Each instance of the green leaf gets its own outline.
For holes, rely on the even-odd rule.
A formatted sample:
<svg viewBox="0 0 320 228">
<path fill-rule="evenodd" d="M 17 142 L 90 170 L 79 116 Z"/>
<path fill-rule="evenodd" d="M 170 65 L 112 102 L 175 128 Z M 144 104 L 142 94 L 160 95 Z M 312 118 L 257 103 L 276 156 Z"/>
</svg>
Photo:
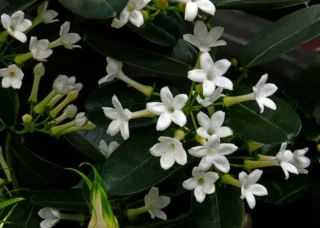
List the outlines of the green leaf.
<svg viewBox="0 0 320 228">
<path fill-rule="evenodd" d="M 152 156 L 149 151 L 150 148 L 158 142 L 159 136 L 164 136 L 169 134 L 164 132 L 157 132 L 153 129 L 152 131 L 146 131 L 134 134 L 117 149 L 104 164 L 102 170 L 102 176 L 106 185 L 108 194 L 115 196 L 132 194 L 138 192 L 148 189 L 166 179 L 180 168 L 180 165 L 175 165 L 168 170 L 163 170 L 160 165 L 160 158 Z"/>
<path fill-rule="evenodd" d="M 67 171 L 62 167 L 40 157 L 22 145 L 18 137 L 15 137 L 12 143 L 11 154 L 13 162 L 13 168 L 12 172 L 14 173 L 15 180 L 21 188 L 28 188 L 41 189 L 51 187 L 67 187 L 71 186 L 76 183 L 78 179 L 76 175 L 71 172 Z"/>
<path fill-rule="evenodd" d="M 307 139 L 314 142 L 319 143 L 320 143 L 320 126 L 316 123 L 314 121 L 308 120 L 310 121 L 304 121 L 303 130 L 306 139 Z"/>
<path fill-rule="evenodd" d="M 193 196 L 192 208 L 197 227 L 202 228 L 242 228 L 244 223 L 245 213 L 243 200 L 240 199 L 240 189 L 232 186 L 216 186 L 216 190 L 214 194 L 207 195 L 205 201 L 201 203 L 197 202 Z"/>
<path fill-rule="evenodd" d="M 305 195 L 309 190 L 311 186 L 311 181 L 309 177 L 305 175 L 301 175 L 297 176 L 293 174 L 290 174 L 290 178 L 288 180 L 282 179 L 274 179 L 270 176 L 268 180 L 262 179 L 259 183 L 266 187 L 268 191 L 268 195 L 261 197 L 261 201 L 262 200 L 266 202 L 275 204 L 280 205 L 289 203 L 293 202 L 298 199 Z"/>
<path fill-rule="evenodd" d="M 0 118 L 5 125 L 8 126 L 12 126 L 14 123 L 16 119 L 16 111 L 15 106 L 16 102 L 14 96 L 14 91 L 10 89 L 6 89 L 1 87 L 0 90 L 0 98 L 1 96 L 0 103 L 0 109 L 2 110 L 0 113 Z"/>
<path fill-rule="evenodd" d="M 211 0 L 215 5 L 217 8 L 228 9 L 250 10 L 265 9 L 276 9 L 289 7 L 302 4 L 303 4 L 308 1 L 298 0 Z"/>
<path fill-rule="evenodd" d="M 99 147 L 101 139 L 102 140 L 103 140 L 108 144 L 113 141 L 117 141 L 120 145 L 123 141 L 123 138 L 119 135 L 113 137 L 106 134 L 106 129 L 98 127 L 94 129 L 89 131 L 79 131 L 68 134 L 65 137 L 70 144 L 74 147 L 80 152 L 89 158 L 96 163 L 101 163 L 105 162 L 105 158 L 100 151 Z"/>
<path fill-rule="evenodd" d="M 72 12 L 80 16 L 91 19 L 104 19 L 112 17 L 114 17 L 122 11 L 122 10 L 126 5 L 128 1 L 129 0 L 79 0 L 75 1 L 65 0 L 59 0 L 60 3 L 66 8 Z"/>
<path fill-rule="evenodd" d="M 2 3 L 0 0 L 0 7 L 1 7 L 0 11 L 0 15 L 4 13 L 11 15 L 12 14 L 19 10 L 25 11 L 23 10 L 25 10 L 29 7 L 35 3 L 39 1 L 40 0 L 16 0 L 12 3 L 3 8 L 2 7 Z"/>
<path fill-rule="evenodd" d="M 126 29 L 116 30 L 111 28 L 107 29 L 109 25 L 97 25 L 86 31 L 84 39 L 92 48 L 103 55 L 111 57 L 128 64 L 134 66 L 144 69 L 161 73 L 166 74 L 186 77 L 189 70 L 193 68 L 197 60 L 198 54 L 196 50 L 189 44 L 180 38 L 176 45 L 172 48 L 161 47 L 151 43 L 134 34 L 130 34 L 130 32 L 125 30 Z"/>
<path fill-rule="evenodd" d="M 88 207 L 86 202 L 83 196 L 82 191 L 81 189 L 50 189 L 46 190 L 40 191 L 31 196 L 33 197 L 31 197 L 30 201 L 34 204 L 43 207 L 48 207 L 55 208 L 61 210 L 75 211 L 84 212 L 88 212 Z"/>
<path fill-rule="evenodd" d="M 159 45 L 168 47 L 172 47 L 176 45 L 178 40 L 182 35 L 186 33 L 185 29 L 179 22 L 174 15 L 169 12 L 165 14 L 160 14 L 151 22 L 147 22 L 145 26 L 139 28 L 130 23 L 127 24 L 128 27 L 135 32 L 144 38 L 154 43 Z"/>
<path fill-rule="evenodd" d="M 6 0 L 0 0 L 0 11 L 4 11 L 2 10 L 5 9 L 10 3 Z"/>
<path fill-rule="evenodd" d="M 246 67 L 250 67 L 272 60 L 310 40 L 316 37 L 320 34 L 320 5 L 309 6 L 311 7 L 302 9 L 282 18 L 264 29 L 247 44 L 242 55 L 242 62 Z"/>
<path fill-rule="evenodd" d="M 0 203 L 0 209 L 2 209 L 12 204 L 14 204 L 20 201 L 26 200 L 25 199 L 21 197 L 16 197 L 18 198 L 14 198 L 6 200 Z"/>
<path fill-rule="evenodd" d="M 260 114 L 260 109 L 256 101 L 248 101 L 231 106 L 230 109 L 226 111 L 226 124 L 233 130 L 235 134 L 242 136 L 247 139 L 266 144 L 280 143 L 282 142 L 291 141 L 299 134 L 301 127 L 301 121 L 299 117 L 296 113 L 285 101 L 274 96 L 270 97 L 277 104 L 277 109 L 273 110 L 266 108 L 262 114 Z M 241 95 L 250 93 L 253 90 L 249 87 L 240 85 L 235 87 L 232 95 Z"/>
<path fill-rule="evenodd" d="M 135 89 L 131 87 L 129 87 L 123 82 L 119 80 L 116 80 L 105 84 L 101 86 L 89 95 L 85 103 L 86 113 L 87 116 L 90 121 L 99 127 L 107 129 L 111 121 L 105 116 L 103 112 L 102 107 L 113 107 L 112 101 L 112 97 L 116 95 L 123 107 L 128 109 L 132 112 L 146 109 L 146 103 L 153 101 L 160 101 L 160 97 L 153 97 L 147 101 L 145 96 Z M 129 125 L 130 129 L 131 129 L 149 126 L 154 123 L 154 118 L 139 118 L 137 119 L 130 120 Z M 156 80 L 157 89 L 163 88 L 161 87 L 168 84 L 168 82 L 162 80 L 156 79 L 152 80 L 152 79 L 143 77 L 138 80 L 142 82 L 146 85 L 152 86 Z M 169 88 L 174 95 L 178 92 L 174 87 L 169 84 Z"/>
</svg>

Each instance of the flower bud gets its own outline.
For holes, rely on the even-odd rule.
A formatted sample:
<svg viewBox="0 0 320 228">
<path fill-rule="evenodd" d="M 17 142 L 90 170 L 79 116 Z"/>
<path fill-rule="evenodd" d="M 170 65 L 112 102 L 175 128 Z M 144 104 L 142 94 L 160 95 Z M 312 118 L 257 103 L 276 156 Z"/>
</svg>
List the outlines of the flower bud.
<svg viewBox="0 0 320 228">
<path fill-rule="evenodd" d="M 207 143 L 205 139 L 198 135 L 196 135 L 195 138 L 196 142 L 197 142 L 201 145 L 206 145 L 206 143 Z"/>
<path fill-rule="evenodd" d="M 148 12 L 144 10 L 140 10 L 140 11 L 142 14 L 143 18 L 145 22 L 149 19 L 149 13 Z"/>
<path fill-rule="evenodd" d="M 199 94 L 203 94 L 203 89 L 202 84 L 198 84 L 196 87 L 196 92 Z"/>
<path fill-rule="evenodd" d="M 166 9 L 168 6 L 168 1 L 166 0 L 157 0 L 157 7 L 160 9 Z"/>
<path fill-rule="evenodd" d="M 247 141 L 247 147 L 249 152 L 251 153 L 259 149 L 265 145 L 263 144 L 258 142 L 252 141 Z"/>
<path fill-rule="evenodd" d="M 86 117 L 84 112 L 81 112 L 77 114 L 75 120 L 74 119 L 75 125 L 78 128 L 83 127 L 87 122 L 88 124 L 88 120 L 87 117 Z"/>
<path fill-rule="evenodd" d="M 24 124 L 27 124 L 32 122 L 32 116 L 28 114 L 26 114 L 22 116 L 22 120 Z"/>
<path fill-rule="evenodd" d="M 38 63 L 34 68 L 34 79 L 31 93 L 29 98 L 28 101 L 33 103 L 37 103 L 38 101 L 38 91 L 41 78 L 45 73 L 45 69 L 43 63 Z"/>
<path fill-rule="evenodd" d="M 70 92 L 69 92 L 66 98 L 57 106 L 52 110 L 49 112 L 51 113 L 49 113 L 52 118 L 55 118 L 59 112 L 65 108 L 68 104 L 77 99 L 77 98 L 79 94 L 79 90 L 74 90 Z"/>
<path fill-rule="evenodd" d="M 183 130 L 179 129 L 178 131 L 177 129 L 174 133 L 174 138 L 179 139 L 177 140 L 181 141 L 185 138 L 185 134 Z"/>
</svg>

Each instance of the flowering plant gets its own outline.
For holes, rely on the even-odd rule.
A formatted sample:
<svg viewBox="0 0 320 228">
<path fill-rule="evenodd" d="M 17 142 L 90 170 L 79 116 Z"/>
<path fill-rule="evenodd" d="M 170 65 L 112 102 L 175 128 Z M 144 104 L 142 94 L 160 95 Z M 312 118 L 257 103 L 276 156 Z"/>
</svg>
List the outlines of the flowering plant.
<svg viewBox="0 0 320 228">
<path fill-rule="evenodd" d="M 228 36 L 224 35 L 224 28 L 213 21 L 219 8 L 238 9 L 272 9 L 300 5 L 300 1 L 282 1 L 275 3 L 271 0 L 258 1 L 170 0 L 127 0 L 81 1 L 59 0 L 59 3 L 44 1 L 15 1 L 1 6 L 0 57 L 1 96 L 0 107 L 0 164 L 3 170 L 0 180 L 0 188 L 2 194 L 0 228 L 9 224 L 18 227 L 38 227 L 45 228 L 62 226 L 95 228 L 124 227 L 198 227 L 205 228 L 228 227 L 241 228 L 254 208 L 267 204 L 287 204 L 313 191 L 317 185 L 317 154 L 320 130 L 318 118 L 319 100 L 315 92 L 300 93 L 310 86 L 296 73 L 296 78 L 291 80 L 284 76 L 279 80 L 266 70 L 258 74 L 255 66 L 264 65 L 319 35 L 319 5 L 310 6 L 293 12 L 266 27 L 245 45 L 243 54 L 236 54 L 241 60 L 217 52 L 228 49 Z M 135 77 L 138 67 L 144 77 Z M 60 18 L 70 18 L 66 22 Z M 306 98 L 311 101 L 306 105 Z"/>
</svg>

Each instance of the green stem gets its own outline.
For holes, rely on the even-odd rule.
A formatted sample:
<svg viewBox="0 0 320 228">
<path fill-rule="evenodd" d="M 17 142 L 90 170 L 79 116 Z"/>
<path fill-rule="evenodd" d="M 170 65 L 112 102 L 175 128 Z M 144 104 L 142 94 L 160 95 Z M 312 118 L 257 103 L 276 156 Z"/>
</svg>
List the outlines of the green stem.
<svg viewBox="0 0 320 228">
<path fill-rule="evenodd" d="M 157 10 L 155 13 L 151 14 L 152 17 L 156 17 L 158 15 L 160 15 L 158 14 L 162 11 L 161 10 Z"/>
<path fill-rule="evenodd" d="M 173 10 L 173 11 L 175 15 L 178 20 L 186 30 L 187 32 L 192 33 L 192 31 L 185 22 L 183 18 L 181 17 L 180 13 L 175 10 Z"/>
<path fill-rule="evenodd" d="M 195 84 L 196 83 L 192 82 L 190 89 L 188 98 L 187 107 L 189 107 L 191 100 L 193 89 Z"/>
<path fill-rule="evenodd" d="M 230 166 L 233 167 L 243 168 L 245 166 L 242 164 L 236 164 L 230 163 Z"/>
<path fill-rule="evenodd" d="M 10 155 L 10 146 L 12 138 L 12 133 L 13 132 L 9 131 L 7 133 L 5 145 L 5 156 L 7 160 L 7 163 L 9 167 L 13 167 L 13 162 Z M 13 181 L 13 185 L 14 189 L 18 189 L 19 187 L 18 183 L 15 181 Z M 11 171 L 11 178 L 12 176 L 13 180 L 15 180 L 15 176 L 14 169 L 12 173 Z"/>
<path fill-rule="evenodd" d="M 50 135 L 51 134 L 48 130 L 42 129 L 35 129 L 37 128 L 33 129 L 33 131 L 41 133 L 48 134 Z"/>
<path fill-rule="evenodd" d="M 0 164 L 6 176 L 9 183 L 13 182 L 12 181 L 12 179 L 10 174 L 10 170 L 5 159 L 3 155 L 3 151 L 1 147 L 0 148 Z"/>
<path fill-rule="evenodd" d="M 160 93 L 156 92 L 152 92 L 152 95 L 156 96 L 160 96 Z"/>
<path fill-rule="evenodd" d="M 234 82 L 234 85 L 236 85 L 240 83 L 245 77 L 246 74 L 248 70 L 246 67 L 242 72 L 238 79 Z"/>
<path fill-rule="evenodd" d="M 195 119 L 193 112 L 191 110 L 190 114 L 195 131 L 197 129 L 198 129 Z"/>
<path fill-rule="evenodd" d="M 236 187 L 241 188 L 239 181 L 230 175 L 228 174 L 224 174 L 221 178 L 223 184 L 230 185 L 232 185 Z"/>
</svg>

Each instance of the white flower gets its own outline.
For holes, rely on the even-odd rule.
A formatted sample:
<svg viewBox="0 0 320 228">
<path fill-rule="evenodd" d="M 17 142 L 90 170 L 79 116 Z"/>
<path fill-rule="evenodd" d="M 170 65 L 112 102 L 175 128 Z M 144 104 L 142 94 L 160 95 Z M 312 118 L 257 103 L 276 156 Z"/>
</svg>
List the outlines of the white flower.
<svg viewBox="0 0 320 228">
<path fill-rule="evenodd" d="M 13 64 L 13 65 L 8 66 L 8 68 L 6 68 L 0 69 L 0 77 L 3 77 L 2 82 L 2 87 L 5 88 L 9 88 L 11 85 L 11 87 L 19 90 L 22 84 L 22 80 L 24 76 L 24 74 L 20 68 Z"/>
<path fill-rule="evenodd" d="M 278 89 L 276 85 L 271 83 L 266 83 L 266 82 L 268 78 L 268 74 L 264 74 L 253 88 L 254 93 L 254 97 L 258 104 L 260 108 L 260 113 L 263 113 L 264 111 L 264 106 L 265 106 L 273 110 L 275 110 L 277 109 L 276 104 L 270 99 L 266 97 L 273 95 L 277 90 Z"/>
<path fill-rule="evenodd" d="M 86 117 L 84 112 L 81 112 L 77 114 L 74 120 L 75 125 L 78 129 L 79 128 L 83 126 L 88 123 L 88 121 L 87 117 Z"/>
<path fill-rule="evenodd" d="M 43 2 L 37 9 L 38 17 L 42 19 L 42 20 L 45 24 L 52 23 L 59 20 L 56 19 L 55 21 L 54 18 L 59 14 L 56 11 L 52 10 L 47 10 L 48 5 L 48 1 Z"/>
<path fill-rule="evenodd" d="M 218 40 L 221 36 L 223 32 L 224 28 L 219 26 L 220 27 L 215 27 L 211 29 L 209 33 L 205 24 L 203 21 L 197 21 L 194 28 L 194 35 L 190 34 L 187 34 L 183 35 L 183 39 L 188 42 L 197 47 L 198 47 L 201 52 L 207 52 L 211 50 L 211 47 L 222 46 L 224 46 L 228 44 L 223 40 Z"/>
<path fill-rule="evenodd" d="M 176 96 L 173 98 L 172 94 L 167 86 L 162 88 L 160 92 L 160 96 L 162 103 L 160 102 L 155 102 L 147 103 L 147 110 L 151 113 L 155 114 L 156 115 L 160 115 L 159 119 L 158 119 L 156 128 L 158 131 L 162 131 L 166 129 L 170 125 L 172 121 L 181 127 L 185 125 L 187 121 L 185 114 L 180 110 L 186 105 L 188 98 L 188 96 L 184 94 L 180 94 Z"/>
<path fill-rule="evenodd" d="M 107 57 L 107 63 L 108 63 L 106 68 L 107 74 L 108 75 L 104 77 L 99 80 L 98 83 L 100 85 L 106 82 L 108 82 L 114 80 L 115 77 L 117 77 L 117 75 L 121 75 L 124 74 L 122 70 L 123 65 L 122 62 L 116 60 L 109 57 Z"/>
<path fill-rule="evenodd" d="M 186 152 L 183 147 L 182 143 L 177 139 L 176 138 L 164 137 L 162 136 L 157 139 L 161 142 L 156 144 L 150 149 L 150 153 L 154 156 L 159 157 L 161 157 L 160 162 L 162 168 L 166 170 L 172 167 L 176 161 L 179 165 L 185 165 L 187 162 L 187 156 Z"/>
<path fill-rule="evenodd" d="M 129 0 L 127 5 L 124 9 L 120 14 L 120 18 L 119 19 L 115 18 L 113 20 L 111 26 L 115 28 L 120 28 L 124 26 L 129 21 L 137 27 L 139 27 L 143 25 L 144 23 L 144 19 L 142 14 L 140 10 L 141 10 L 152 0 Z"/>
<path fill-rule="evenodd" d="M 293 159 L 294 155 L 293 154 L 290 150 L 286 150 L 287 144 L 288 143 L 282 143 L 281 146 L 280 151 L 277 153 L 276 158 L 278 159 L 279 163 L 285 174 L 285 179 L 288 179 L 289 177 L 289 172 L 292 173 L 297 174 L 299 173 L 297 168 L 292 164 L 290 163 Z"/>
<path fill-rule="evenodd" d="M 225 117 L 225 112 L 222 111 L 218 111 L 214 113 L 211 117 L 211 119 L 204 113 L 200 111 L 197 115 L 197 119 L 200 126 L 202 126 L 197 129 L 197 134 L 203 138 L 207 138 L 215 134 L 219 136 L 220 137 L 225 137 L 230 136 L 234 133 L 232 131 L 229 127 L 222 127 Z"/>
<path fill-rule="evenodd" d="M 215 191 L 215 184 L 214 184 L 219 178 L 218 174 L 215 172 L 208 172 L 200 171 L 199 172 L 198 167 L 194 167 L 192 171 L 192 176 L 194 177 L 188 179 L 182 183 L 183 187 L 188 190 L 194 190 L 194 195 L 196 199 L 197 202 L 201 203 L 205 200 L 206 196 L 206 194 L 213 194 Z"/>
<path fill-rule="evenodd" d="M 63 114 L 61 114 L 67 116 L 65 117 L 71 119 L 75 117 L 77 113 L 78 109 L 75 105 L 71 104 L 69 105 L 63 110 Z"/>
<path fill-rule="evenodd" d="M 188 78 L 194 82 L 203 83 L 203 95 L 206 96 L 210 96 L 214 93 L 216 86 L 226 89 L 231 90 L 233 89 L 233 83 L 227 78 L 223 76 L 231 65 L 231 62 L 225 59 L 221 60 L 218 61 L 214 63 L 209 54 L 208 52 L 204 53 L 200 56 L 200 63 L 201 69 L 195 69 L 188 72 Z"/>
<path fill-rule="evenodd" d="M 256 169 L 248 175 L 246 172 L 242 171 L 239 175 L 239 180 L 241 187 L 241 199 L 245 198 L 250 208 L 252 209 L 256 206 L 256 201 L 254 195 L 261 196 L 269 195 L 267 190 L 264 186 L 260 184 L 256 184 L 256 183 L 260 178 L 263 172 L 262 170 Z"/>
<path fill-rule="evenodd" d="M 61 217 L 60 215 L 60 211 L 56 209 L 46 207 L 39 210 L 38 214 L 41 218 L 45 219 L 40 223 L 40 227 L 43 228 L 50 228 L 54 226 L 59 222 Z"/>
<path fill-rule="evenodd" d="M 214 16 L 216 9 L 213 3 L 208 0 L 176 0 L 179 2 L 186 4 L 185 13 L 185 20 L 189 21 L 193 21 L 196 17 L 198 12 L 198 8 L 207 13 Z"/>
<path fill-rule="evenodd" d="M 308 170 L 304 169 L 307 168 L 309 165 L 310 167 L 310 159 L 304 155 L 308 152 L 308 148 L 304 148 L 304 149 L 295 150 L 293 154 L 293 160 L 292 158 L 291 162 L 297 169 L 299 173 L 304 174 L 308 174 Z"/>
<path fill-rule="evenodd" d="M 21 11 L 16 11 L 10 18 L 10 16 L 6 14 L 2 14 L 1 16 L 1 20 L 2 26 L 6 29 L 9 34 L 18 40 L 24 43 L 27 41 L 27 37 L 26 36 L 23 32 L 24 32 L 32 26 L 32 22 L 30 20 L 26 19 L 24 19 L 24 13 Z"/>
<path fill-rule="evenodd" d="M 119 145 L 116 141 L 114 141 L 110 142 L 109 147 L 107 144 L 104 140 L 101 140 L 100 143 L 99 148 L 102 154 L 106 156 L 108 158 L 114 151 Z"/>
<path fill-rule="evenodd" d="M 41 62 L 47 61 L 46 58 L 47 58 L 53 53 L 52 49 L 49 48 L 49 42 L 47 39 L 37 40 L 37 37 L 31 37 L 29 47 L 29 49 L 34 59 L 35 59 Z"/>
<path fill-rule="evenodd" d="M 68 77 L 65 75 L 59 75 L 55 80 L 53 84 L 53 88 L 57 93 L 62 95 L 66 95 L 70 92 L 74 90 L 81 90 L 83 86 L 82 83 L 75 83 L 76 81 L 76 77 L 74 76 Z"/>
<path fill-rule="evenodd" d="M 230 168 L 230 165 L 228 159 L 224 156 L 231 154 L 239 148 L 233 144 L 229 143 L 221 143 L 220 145 L 220 139 L 217 135 L 213 135 L 208 137 L 208 141 L 206 145 L 204 146 L 197 146 L 190 149 L 188 151 L 190 154 L 196 157 L 202 158 L 199 164 L 198 169 L 200 171 L 204 171 L 209 169 L 212 165 L 212 164 L 220 171 L 225 173 L 229 172 Z"/>
<path fill-rule="evenodd" d="M 120 130 L 122 136 L 125 140 L 129 138 L 130 135 L 129 130 L 129 125 L 128 121 L 129 121 L 132 115 L 132 114 L 129 109 L 124 109 L 115 94 L 112 98 L 112 103 L 115 108 L 106 107 L 102 107 L 104 113 L 106 117 L 112 120 L 107 130 L 107 134 L 113 136 L 117 134 Z"/>
<path fill-rule="evenodd" d="M 81 48 L 81 46 L 77 45 L 72 45 L 78 42 L 81 38 L 79 34 L 75 33 L 69 33 L 70 27 L 70 22 L 66 22 L 61 26 L 60 31 L 60 40 L 64 47 L 68 49 L 79 48 Z"/>
<path fill-rule="evenodd" d="M 159 196 L 159 189 L 155 187 L 152 187 L 149 192 L 144 198 L 144 200 L 145 206 L 153 219 L 156 217 L 160 219 L 167 220 L 167 217 L 165 213 L 161 210 L 169 205 L 171 200 L 170 197 L 164 196 Z"/>
<path fill-rule="evenodd" d="M 197 96 L 196 99 L 198 103 L 205 107 L 207 107 L 211 105 L 221 97 L 226 96 L 223 94 L 221 94 L 223 90 L 223 88 L 217 88 L 211 96 L 205 97 L 205 99 L 202 99 L 200 95 Z"/>
</svg>

